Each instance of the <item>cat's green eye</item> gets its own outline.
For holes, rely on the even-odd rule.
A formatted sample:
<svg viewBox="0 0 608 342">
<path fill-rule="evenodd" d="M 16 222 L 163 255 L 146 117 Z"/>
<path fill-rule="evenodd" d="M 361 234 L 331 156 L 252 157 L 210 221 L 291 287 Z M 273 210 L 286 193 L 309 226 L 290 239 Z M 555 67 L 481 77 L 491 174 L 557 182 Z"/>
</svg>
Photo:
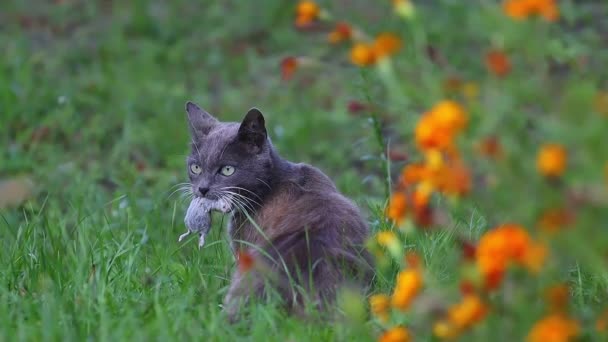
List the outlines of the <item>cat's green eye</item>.
<svg viewBox="0 0 608 342">
<path fill-rule="evenodd" d="M 229 176 L 233 174 L 235 172 L 235 168 L 233 166 L 225 165 L 227 166 L 223 166 L 220 170 L 220 173 L 225 176 Z"/>
<path fill-rule="evenodd" d="M 193 174 L 198 175 L 202 172 L 202 168 L 197 164 L 194 163 L 190 165 L 190 169 Z"/>
</svg>

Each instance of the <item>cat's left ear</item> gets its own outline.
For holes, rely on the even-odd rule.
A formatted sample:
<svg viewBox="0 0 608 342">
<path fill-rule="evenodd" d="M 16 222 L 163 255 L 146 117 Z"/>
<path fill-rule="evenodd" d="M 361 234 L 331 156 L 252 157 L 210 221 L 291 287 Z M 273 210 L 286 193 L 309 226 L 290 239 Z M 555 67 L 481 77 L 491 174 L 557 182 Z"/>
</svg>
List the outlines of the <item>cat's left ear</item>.
<svg viewBox="0 0 608 342">
<path fill-rule="evenodd" d="M 262 149 L 267 140 L 267 132 L 265 126 L 265 121 L 261 112 L 257 108 L 253 108 L 248 111 L 241 124 L 238 133 L 238 140 L 246 145 L 249 151 L 253 153 L 259 153 Z"/>
</svg>

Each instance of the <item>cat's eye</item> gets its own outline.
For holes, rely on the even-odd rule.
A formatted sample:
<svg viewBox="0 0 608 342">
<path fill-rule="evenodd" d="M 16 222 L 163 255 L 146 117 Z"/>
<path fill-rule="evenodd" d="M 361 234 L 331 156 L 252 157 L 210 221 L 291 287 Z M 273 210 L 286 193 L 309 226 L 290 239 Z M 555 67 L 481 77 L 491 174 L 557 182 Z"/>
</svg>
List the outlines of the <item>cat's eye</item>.
<svg viewBox="0 0 608 342">
<path fill-rule="evenodd" d="M 233 174 L 235 172 L 235 168 L 233 166 L 225 165 L 227 166 L 223 166 L 220 170 L 220 173 L 225 176 L 229 176 Z"/>
<path fill-rule="evenodd" d="M 202 168 L 197 164 L 194 163 L 190 165 L 190 170 L 193 174 L 198 175 L 202 172 Z"/>
</svg>

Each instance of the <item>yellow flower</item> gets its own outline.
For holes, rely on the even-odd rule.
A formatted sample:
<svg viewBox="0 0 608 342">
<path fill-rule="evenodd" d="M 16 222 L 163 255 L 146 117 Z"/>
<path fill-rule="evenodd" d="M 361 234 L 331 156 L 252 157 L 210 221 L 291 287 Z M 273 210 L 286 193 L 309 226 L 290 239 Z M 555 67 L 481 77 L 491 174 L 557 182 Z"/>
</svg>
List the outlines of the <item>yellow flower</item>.
<svg viewBox="0 0 608 342">
<path fill-rule="evenodd" d="M 377 234 L 376 237 L 377 240 L 380 245 L 386 247 L 392 256 L 396 258 L 400 258 L 403 254 L 403 251 L 399 240 L 394 232 L 390 231 L 382 231 Z"/>
<path fill-rule="evenodd" d="M 436 322 L 433 326 L 433 334 L 437 337 L 441 339 L 450 340 L 448 339 L 453 339 L 458 336 L 459 332 L 454 326 L 448 322 L 444 320 L 440 320 L 442 321 Z"/>
<path fill-rule="evenodd" d="M 401 326 L 398 326 L 388 330 L 381 335 L 378 341 L 381 342 L 407 342 L 411 341 L 410 335 L 407 329 Z"/>
<path fill-rule="evenodd" d="M 410 269 L 401 271 L 398 275 L 395 288 L 391 300 L 392 307 L 402 310 L 407 310 L 413 300 L 419 293 L 423 285 L 423 277 L 420 269 Z"/>
<path fill-rule="evenodd" d="M 414 6 L 410 0 L 393 0 L 393 5 L 395 13 L 407 19 L 411 18 L 414 16 L 415 12 Z"/>
<path fill-rule="evenodd" d="M 558 144 L 551 143 L 542 145 L 537 157 L 537 170 L 543 175 L 549 177 L 558 177 L 562 175 L 566 168 L 567 162 L 567 153 L 564 147 Z"/>
<path fill-rule="evenodd" d="M 574 340 L 580 333 L 580 326 L 578 322 L 562 314 L 556 313 L 558 314 L 552 314 L 538 321 L 532 328 L 527 337 L 527 342 L 566 342 Z"/>
<path fill-rule="evenodd" d="M 388 320 L 388 311 L 390 308 L 390 299 L 387 295 L 383 294 L 372 295 L 369 299 L 370 307 L 372 313 L 376 316 L 383 321 Z"/>
</svg>

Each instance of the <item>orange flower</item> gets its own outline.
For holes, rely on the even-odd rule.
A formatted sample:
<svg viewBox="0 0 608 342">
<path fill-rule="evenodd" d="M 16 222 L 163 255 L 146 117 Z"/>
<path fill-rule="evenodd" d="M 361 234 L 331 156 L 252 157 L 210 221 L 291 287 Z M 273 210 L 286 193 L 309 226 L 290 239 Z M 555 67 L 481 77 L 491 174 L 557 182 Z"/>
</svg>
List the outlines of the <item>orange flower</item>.
<svg viewBox="0 0 608 342">
<path fill-rule="evenodd" d="M 401 45 L 401 40 L 395 34 L 389 33 L 380 33 L 376 38 L 374 42 L 373 47 L 374 53 L 377 60 L 387 57 L 396 53 L 400 49 Z"/>
<path fill-rule="evenodd" d="M 487 53 L 485 57 L 485 64 L 489 71 L 493 73 L 497 76 L 502 77 L 506 76 L 511 70 L 511 64 L 506 54 L 499 50 L 492 50 Z"/>
<path fill-rule="evenodd" d="M 363 43 L 356 43 L 352 48 L 350 54 L 350 58 L 352 63 L 358 66 L 368 66 L 374 64 L 376 61 L 376 56 L 374 52 L 373 47 L 367 44 Z"/>
<path fill-rule="evenodd" d="M 499 140 L 496 136 L 489 136 L 482 139 L 477 145 L 477 150 L 479 154 L 486 157 L 496 159 L 500 158 L 503 154 L 502 147 Z"/>
<path fill-rule="evenodd" d="M 295 72 L 298 66 L 298 61 L 296 57 L 291 56 L 284 58 L 281 62 L 281 71 L 282 79 L 285 80 L 290 80 Z"/>
<path fill-rule="evenodd" d="M 371 312 L 383 321 L 388 320 L 388 311 L 390 308 L 390 299 L 387 295 L 381 294 L 375 294 L 377 295 L 372 295 L 369 299 L 370 306 Z"/>
<path fill-rule="evenodd" d="M 384 332 L 380 337 L 378 341 L 381 342 L 407 342 L 411 341 L 409 333 L 407 329 L 401 326 L 397 326 Z"/>
<path fill-rule="evenodd" d="M 434 335 L 443 339 L 452 339 L 456 337 L 464 331 L 470 328 L 484 319 L 488 311 L 487 307 L 478 295 L 472 293 L 464 296 L 461 302 L 454 305 L 448 309 L 447 317 L 434 324 L 433 331 Z"/>
<path fill-rule="evenodd" d="M 559 17 L 559 10 L 554 0 L 506 0 L 503 4 L 503 10 L 505 14 L 514 19 L 519 20 L 527 19 L 531 16 L 537 15 L 541 16 L 548 21 L 556 21 Z"/>
<path fill-rule="evenodd" d="M 557 208 L 552 208 L 544 211 L 539 220 L 538 225 L 541 230 L 549 233 L 553 233 L 557 232 L 563 228 L 573 223 L 574 219 L 574 216 L 572 212 L 562 207 Z"/>
<path fill-rule="evenodd" d="M 415 129 L 415 137 L 418 147 L 423 150 L 432 149 L 446 150 L 450 148 L 453 142 L 455 135 L 461 131 L 466 125 L 468 120 L 464 110 L 457 102 L 447 100 L 440 102 L 431 109 L 431 111 L 425 113 L 420 119 Z"/>
<path fill-rule="evenodd" d="M 500 283 L 505 270 L 512 263 L 528 267 L 531 271 L 536 272 L 541 268 L 547 255 L 547 251 L 545 246 L 531 240 L 526 230 L 521 226 L 514 224 L 506 224 L 487 232 L 481 237 L 476 251 L 477 267 L 484 277 L 486 288 L 491 289 L 496 288 Z"/>
<path fill-rule="evenodd" d="M 548 253 L 547 247 L 541 243 L 531 243 L 526 250 L 524 257 L 521 263 L 524 266 L 532 273 L 539 273 L 542 269 L 542 267 L 545 263 Z"/>
<path fill-rule="evenodd" d="M 450 131 L 454 132 L 458 132 L 466 126 L 468 119 L 466 115 L 464 110 L 461 105 L 454 101 L 448 100 L 444 100 L 435 105 L 432 109 L 432 112 L 438 126 Z"/>
<path fill-rule="evenodd" d="M 335 27 L 333 31 L 328 34 L 328 41 L 333 44 L 336 44 L 348 40 L 352 37 L 352 30 L 351 26 L 347 23 L 343 22 L 338 22 Z"/>
<path fill-rule="evenodd" d="M 545 295 L 548 303 L 550 305 L 551 311 L 555 313 L 564 312 L 567 306 L 569 297 L 569 290 L 566 284 L 559 284 L 552 287 L 547 290 Z"/>
<path fill-rule="evenodd" d="M 401 222 L 405 216 L 407 211 L 407 199 L 405 194 L 401 192 L 397 192 L 392 195 L 388 205 L 386 214 L 389 219 L 396 223 Z"/>
<path fill-rule="evenodd" d="M 243 251 L 242 250 L 238 252 L 237 260 L 238 266 L 239 271 L 243 273 L 247 272 L 254 266 L 254 262 L 255 262 L 254 258 L 249 252 Z"/>
<path fill-rule="evenodd" d="M 467 167 L 459 160 L 453 160 L 438 172 L 436 182 L 438 189 L 445 194 L 456 196 L 462 196 L 470 192 L 471 186 L 471 176 Z"/>
<path fill-rule="evenodd" d="M 465 296 L 462 301 L 448 310 L 448 317 L 451 323 L 455 325 L 459 330 L 466 329 L 477 323 L 483 319 L 487 312 L 487 307 L 478 296 L 474 294 L 470 294 Z"/>
<path fill-rule="evenodd" d="M 562 175 L 565 170 L 567 162 L 567 153 L 565 149 L 562 145 L 552 143 L 543 145 L 540 150 L 537 157 L 537 168 L 540 173 L 545 176 L 550 177 L 558 177 Z"/>
<path fill-rule="evenodd" d="M 296 11 L 296 27 L 304 27 L 310 24 L 319 17 L 320 10 L 319 6 L 313 1 L 304 0 L 306 1 L 300 1 L 297 6 Z"/>
<path fill-rule="evenodd" d="M 401 271 L 397 276 L 396 285 L 391 300 L 392 306 L 400 310 L 407 310 L 413 300 L 417 296 L 423 285 L 423 281 L 422 274 L 420 269 L 415 268 Z"/>
<path fill-rule="evenodd" d="M 532 328 L 527 337 L 527 342 L 565 342 L 574 340 L 580 333 L 581 329 L 578 322 L 562 314 L 552 314 L 537 322 Z"/>
</svg>

